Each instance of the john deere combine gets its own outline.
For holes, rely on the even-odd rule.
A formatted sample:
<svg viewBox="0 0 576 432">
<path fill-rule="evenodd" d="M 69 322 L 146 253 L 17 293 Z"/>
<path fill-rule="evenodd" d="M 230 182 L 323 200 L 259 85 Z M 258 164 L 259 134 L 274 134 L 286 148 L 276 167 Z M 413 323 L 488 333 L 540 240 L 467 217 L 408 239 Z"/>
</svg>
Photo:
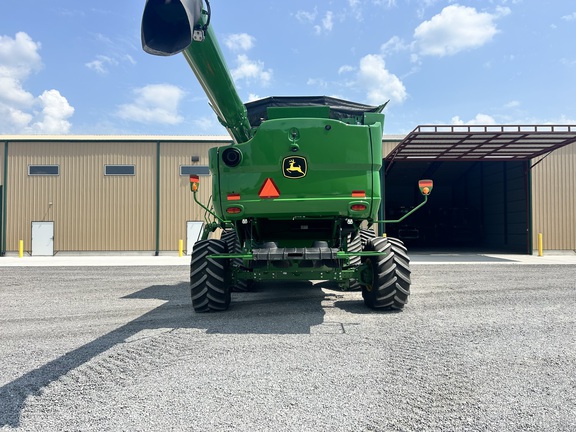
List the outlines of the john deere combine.
<svg viewBox="0 0 576 432">
<path fill-rule="evenodd" d="M 209 154 L 212 179 L 212 205 L 199 203 L 214 219 L 208 226 L 207 233 L 222 229 L 220 239 L 205 239 L 195 243 L 191 263 L 191 282 L 192 304 L 197 312 L 225 310 L 229 307 L 232 290 L 247 291 L 257 281 L 330 280 L 346 290 L 361 290 L 366 305 L 371 308 L 403 308 L 409 296 L 410 284 L 409 258 L 402 242 L 396 239 L 376 236 L 371 227 L 377 221 L 382 198 L 380 172 L 382 162 L 383 106 L 370 106 L 327 97 L 272 97 L 245 104 L 239 98 L 212 29 L 210 3 L 202 0 L 148 0 L 143 14 L 142 29 L 143 48 L 147 53 L 166 56 L 182 52 L 206 93 L 219 120 L 234 140 L 231 145 L 211 149 Z M 432 187 L 431 180 L 420 184 L 424 196 L 423 206 Z M 191 177 L 191 188 L 195 195 L 199 186 L 198 177 Z"/>
</svg>

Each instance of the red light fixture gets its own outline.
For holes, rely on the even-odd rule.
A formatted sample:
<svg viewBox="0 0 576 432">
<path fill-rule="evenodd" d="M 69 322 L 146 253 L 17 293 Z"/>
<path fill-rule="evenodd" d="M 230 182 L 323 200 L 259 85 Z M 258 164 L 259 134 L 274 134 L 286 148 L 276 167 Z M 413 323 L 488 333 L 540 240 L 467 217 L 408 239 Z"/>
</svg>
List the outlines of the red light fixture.
<svg viewBox="0 0 576 432">
<path fill-rule="evenodd" d="M 240 194 L 232 193 L 227 195 L 227 200 L 230 201 L 235 201 L 240 200 Z"/>
<path fill-rule="evenodd" d="M 230 207 L 225 211 L 229 214 L 237 214 L 241 213 L 242 209 L 239 207 Z"/>
<path fill-rule="evenodd" d="M 367 206 L 363 204 L 354 204 L 350 207 L 352 211 L 362 211 L 366 210 Z"/>
</svg>

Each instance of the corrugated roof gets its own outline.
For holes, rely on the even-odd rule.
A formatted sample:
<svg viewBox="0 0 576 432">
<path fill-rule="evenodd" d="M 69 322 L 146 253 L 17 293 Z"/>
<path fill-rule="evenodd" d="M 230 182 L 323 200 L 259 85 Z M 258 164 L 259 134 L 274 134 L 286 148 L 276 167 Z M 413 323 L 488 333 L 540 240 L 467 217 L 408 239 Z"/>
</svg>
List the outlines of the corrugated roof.
<svg viewBox="0 0 576 432">
<path fill-rule="evenodd" d="M 528 160 L 547 153 L 569 144 L 576 142 L 576 125 L 470 125 L 466 126 L 452 125 L 421 125 L 416 128 L 403 139 L 395 149 L 386 156 L 386 160 L 390 163 L 394 161 L 420 161 L 424 160 L 445 161 L 495 161 Z"/>
</svg>

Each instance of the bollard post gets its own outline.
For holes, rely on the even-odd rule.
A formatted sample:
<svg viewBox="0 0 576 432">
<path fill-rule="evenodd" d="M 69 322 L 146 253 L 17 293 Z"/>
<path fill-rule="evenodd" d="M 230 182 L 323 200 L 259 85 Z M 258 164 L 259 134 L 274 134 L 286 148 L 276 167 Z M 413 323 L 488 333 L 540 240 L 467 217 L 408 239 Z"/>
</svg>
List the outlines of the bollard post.
<svg viewBox="0 0 576 432">
<path fill-rule="evenodd" d="M 183 255 L 183 241 L 181 238 L 179 241 L 179 257 L 182 257 Z"/>
<path fill-rule="evenodd" d="M 19 258 L 23 258 L 24 250 L 24 244 L 23 240 L 19 240 Z"/>
<path fill-rule="evenodd" d="M 542 233 L 538 233 L 538 256 L 542 257 L 543 255 L 543 237 Z"/>
</svg>

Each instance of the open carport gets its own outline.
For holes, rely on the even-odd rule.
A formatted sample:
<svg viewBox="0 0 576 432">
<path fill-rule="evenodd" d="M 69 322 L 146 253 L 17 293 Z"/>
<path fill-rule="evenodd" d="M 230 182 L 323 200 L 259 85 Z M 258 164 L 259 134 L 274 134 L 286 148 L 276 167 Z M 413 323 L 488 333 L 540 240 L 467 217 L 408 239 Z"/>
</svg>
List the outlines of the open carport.
<svg viewBox="0 0 576 432">
<path fill-rule="evenodd" d="M 531 253 L 533 249 L 532 240 L 532 224 L 531 169 L 553 151 L 576 141 L 576 126 L 507 126 L 503 125 L 483 126 L 419 126 L 402 140 L 395 149 L 386 156 L 384 172 L 386 218 L 390 220 L 398 219 L 421 201 L 418 190 L 413 187 L 420 178 L 434 179 L 434 189 L 428 205 L 398 224 L 388 224 L 385 229 L 388 235 L 401 238 L 409 247 L 433 250 L 506 252 L 513 253 Z"/>
</svg>

